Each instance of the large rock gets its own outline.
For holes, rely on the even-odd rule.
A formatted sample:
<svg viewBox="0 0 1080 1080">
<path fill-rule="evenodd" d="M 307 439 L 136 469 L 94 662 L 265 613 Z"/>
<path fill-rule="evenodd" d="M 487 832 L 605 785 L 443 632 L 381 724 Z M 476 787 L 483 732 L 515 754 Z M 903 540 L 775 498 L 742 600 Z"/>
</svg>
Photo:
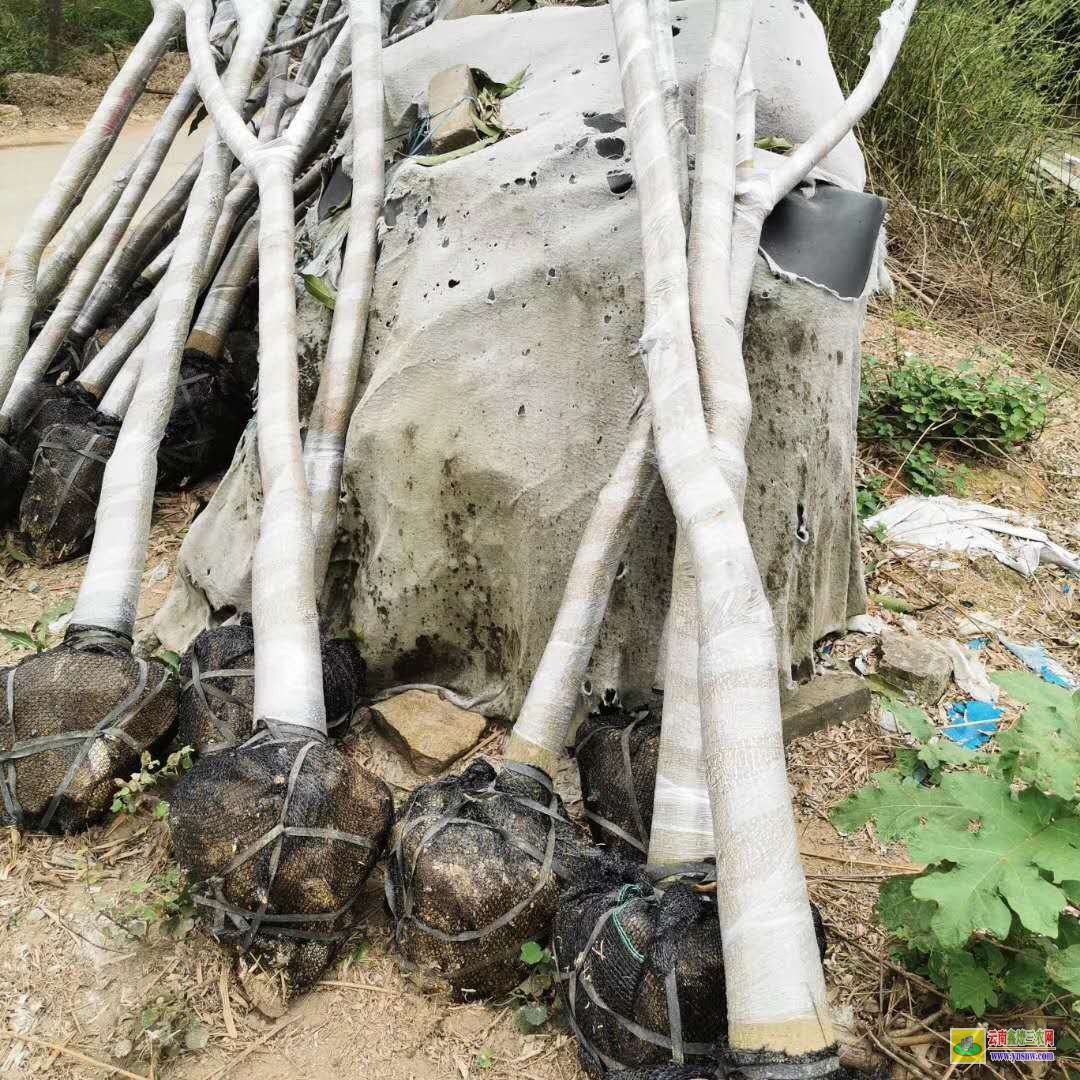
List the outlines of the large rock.
<svg viewBox="0 0 1080 1080">
<path fill-rule="evenodd" d="M 481 136 L 474 122 L 473 103 L 477 96 L 477 86 L 470 67 L 466 64 L 457 64 L 438 73 L 430 80 L 427 97 L 432 152 L 438 154 L 460 149 L 479 140 Z"/>
<path fill-rule="evenodd" d="M 865 680 L 858 675 L 841 673 L 833 675 L 823 675 L 797 687 L 783 702 L 782 715 L 784 742 L 810 734 L 824 728 L 836 726 L 860 717 L 870 710 L 872 702 L 870 690 Z"/>
<path fill-rule="evenodd" d="M 442 771 L 475 746 L 485 729 L 486 720 L 478 714 L 461 708 L 433 693 L 420 690 L 411 690 L 384 700 L 374 710 L 376 723 L 396 748 L 407 757 L 414 770 L 424 776 Z"/>
<path fill-rule="evenodd" d="M 432 74 L 463 61 L 503 80 L 529 66 L 525 87 L 501 103 L 511 138 L 432 169 L 404 161 L 392 173 L 358 397 L 347 441 L 339 538 L 321 606 L 330 628 L 362 627 L 372 689 L 419 682 L 452 687 L 490 716 L 515 717 L 547 640 L 581 531 L 619 455 L 645 379 L 636 347 L 643 325 L 640 230 L 609 10 L 555 7 L 527 13 L 441 22 L 384 52 L 387 113 L 394 125 L 424 94 Z M 782 680 L 811 668 L 813 643 L 864 609 L 852 476 L 863 303 L 770 271 L 762 259 L 756 271 L 747 339 L 748 371 L 755 409 L 748 445 L 747 524 L 776 615 Z M 660 484 L 634 530 L 590 672 L 594 687 L 651 688 L 669 591 L 675 526 Z M 176 590 L 154 627 L 171 649 L 249 600 L 235 569 L 248 563 L 258 498 L 242 491 L 258 473 L 238 457 L 224 486 L 185 540 Z M 806 4 L 763 5 L 754 58 L 761 132 L 801 141 L 841 100 L 818 23 Z M 704 0 L 675 5 L 680 84 L 692 89 L 703 64 L 713 9 Z M 862 187 L 862 160 L 848 139 L 824 162 L 827 174 L 851 189 Z"/>
<path fill-rule="evenodd" d="M 920 700 L 933 705 L 942 697 L 949 684 L 952 672 L 952 661 L 947 651 L 939 644 L 923 636 L 890 629 L 882 633 L 882 658 L 878 671 L 884 678 L 903 689 L 912 691 Z"/>
</svg>

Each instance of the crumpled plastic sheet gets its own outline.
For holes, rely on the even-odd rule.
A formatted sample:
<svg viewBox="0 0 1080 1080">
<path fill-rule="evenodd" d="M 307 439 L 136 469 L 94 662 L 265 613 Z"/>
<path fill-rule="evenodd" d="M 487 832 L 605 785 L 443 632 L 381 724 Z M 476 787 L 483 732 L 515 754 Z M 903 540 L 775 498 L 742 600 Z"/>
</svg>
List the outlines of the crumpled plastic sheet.
<svg viewBox="0 0 1080 1080">
<path fill-rule="evenodd" d="M 1025 646 L 999 635 L 1000 643 L 1016 656 L 1031 670 L 1035 672 L 1048 682 L 1072 691 L 1080 689 L 1080 684 L 1074 676 L 1057 661 L 1048 655 L 1043 645 L 1037 642 L 1030 646 Z"/>
<path fill-rule="evenodd" d="M 977 750 L 986 744 L 997 730 L 998 723 L 1004 711 L 1001 707 L 986 702 L 973 701 L 952 703 L 947 712 L 949 724 L 942 728 L 942 732 L 951 740 L 971 750 Z"/>
<path fill-rule="evenodd" d="M 1040 564 L 1055 565 L 1080 574 L 1080 558 L 1051 540 L 1044 532 L 1035 527 L 1034 520 L 1007 509 L 945 496 L 931 497 L 913 495 L 901 498 L 864 522 L 869 532 L 884 528 L 888 541 L 909 547 L 964 552 L 974 555 L 988 553 L 1029 579 Z"/>
<path fill-rule="evenodd" d="M 991 682 L 985 666 L 971 649 L 962 647 L 956 639 L 944 639 L 941 643 L 952 660 L 954 681 L 965 694 L 977 701 L 996 704 L 1000 691 L 999 687 Z"/>
</svg>

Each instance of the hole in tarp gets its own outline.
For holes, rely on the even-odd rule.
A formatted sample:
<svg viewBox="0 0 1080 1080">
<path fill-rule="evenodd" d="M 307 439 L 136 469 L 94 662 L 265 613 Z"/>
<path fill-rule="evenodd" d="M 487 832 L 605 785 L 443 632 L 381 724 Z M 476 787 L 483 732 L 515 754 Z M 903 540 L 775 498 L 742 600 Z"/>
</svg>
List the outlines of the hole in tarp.
<svg viewBox="0 0 1080 1080">
<path fill-rule="evenodd" d="M 595 140 L 595 146 L 597 151 L 600 156 L 608 159 L 617 160 L 622 158 L 625 152 L 625 142 L 622 138 L 616 137 L 602 137 Z"/>
</svg>

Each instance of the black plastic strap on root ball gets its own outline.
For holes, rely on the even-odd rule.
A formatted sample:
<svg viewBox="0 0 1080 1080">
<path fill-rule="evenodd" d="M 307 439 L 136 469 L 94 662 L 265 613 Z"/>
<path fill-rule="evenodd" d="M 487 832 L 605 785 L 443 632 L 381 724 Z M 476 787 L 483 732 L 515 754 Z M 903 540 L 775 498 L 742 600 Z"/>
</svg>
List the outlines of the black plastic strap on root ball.
<svg viewBox="0 0 1080 1080">
<path fill-rule="evenodd" d="M 619 921 L 619 914 L 628 902 L 637 898 L 659 905 L 659 897 L 655 890 L 640 884 L 628 884 L 621 889 L 616 903 L 605 910 L 596 921 L 585 946 L 577 955 L 566 979 L 569 1021 L 582 1047 L 609 1070 L 624 1070 L 627 1066 L 605 1054 L 587 1039 L 577 1023 L 578 989 L 582 989 L 592 1005 L 601 1010 L 621 1027 L 640 1040 L 668 1051 L 676 1065 L 685 1064 L 686 1056 L 709 1057 L 715 1053 L 715 1044 L 684 1041 L 682 1016 L 678 998 L 675 964 L 666 974 L 664 981 L 669 1032 L 667 1036 L 649 1029 L 622 1015 L 606 1003 L 587 978 L 581 977 L 584 964 L 601 934 L 609 924 L 613 925 L 624 948 L 639 963 L 645 963 L 645 958 L 636 948 Z"/>
<path fill-rule="evenodd" d="M 635 748 L 631 745 L 635 733 L 645 732 L 659 736 L 660 718 L 647 709 L 633 712 L 633 719 L 621 726 L 618 739 L 619 757 L 617 771 L 603 777 L 604 783 L 598 784 L 596 774 L 603 771 L 603 766 L 595 761 L 591 767 L 585 767 L 589 757 L 585 750 L 602 735 L 609 736 L 620 727 L 608 717 L 624 718 L 626 714 L 616 705 L 610 708 L 605 706 L 589 717 L 582 729 L 583 735 L 574 747 L 582 784 L 584 817 L 597 828 L 593 830 L 595 842 L 602 844 L 602 833 L 616 838 L 643 858 L 647 857 L 652 814 L 653 790 L 639 791 L 634 778 L 634 764 Z M 592 808 L 598 803 L 609 802 L 614 787 L 624 793 L 629 806 L 631 831 Z M 616 849 L 621 845 L 611 845 Z"/>
<path fill-rule="evenodd" d="M 725 1075 L 753 1080 L 815 1080 L 839 1074 L 841 1068 L 837 1046 L 833 1045 L 816 1052 L 793 1056 L 789 1056 L 779 1052 L 761 1051 L 736 1051 L 729 1049 L 722 1052 L 721 1069 Z"/>
<path fill-rule="evenodd" d="M 222 742 L 216 749 L 229 747 L 235 745 L 232 730 L 219 716 L 211 702 L 228 703 L 249 711 L 250 706 L 216 684 L 219 680 L 254 679 L 255 667 L 217 669 L 203 671 L 199 662 L 197 650 L 192 650 L 191 661 L 191 678 L 180 687 L 182 693 L 192 688 L 199 703 L 209 717 Z"/>
<path fill-rule="evenodd" d="M 403 924 L 408 922 L 429 936 L 446 943 L 471 943 L 487 937 L 509 924 L 528 908 L 554 875 L 566 879 L 570 873 L 555 856 L 557 836 L 556 822 L 562 822 L 572 827 L 572 823 L 559 809 L 560 801 L 546 772 L 525 764 L 507 761 L 502 764 L 502 770 L 525 776 L 539 783 L 547 793 L 548 801 L 546 805 L 521 794 L 497 790 L 498 773 L 483 787 L 471 790 L 458 787 L 451 807 L 427 827 L 421 838 L 407 873 L 403 851 L 405 839 L 421 824 L 422 818 L 402 820 L 390 858 L 395 873 L 387 874 L 385 885 L 386 900 L 395 922 L 395 942 L 400 949 L 400 934 Z M 487 829 L 499 835 L 511 846 L 529 855 L 541 865 L 541 871 L 530 893 L 507 911 L 478 929 L 449 934 L 422 921 L 414 913 L 413 884 L 416 868 L 423 850 L 444 830 L 456 825 Z M 457 813 L 464 804 L 490 799 L 506 800 L 548 817 L 549 823 L 544 849 L 539 849 L 501 827 L 461 816 Z M 493 957 L 485 957 L 480 963 L 454 970 L 455 978 L 492 963 Z M 394 879 L 399 880 L 402 900 L 400 907 L 396 902 Z"/>
<path fill-rule="evenodd" d="M 181 692 L 193 690 L 201 706 L 205 711 L 222 740 L 214 749 L 226 749 L 239 744 L 235 740 L 229 727 L 216 712 L 211 702 L 229 703 L 250 712 L 251 706 L 217 685 L 218 681 L 225 680 L 254 679 L 255 669 L 251 667 L 215 669 L 203 671 L 200 664 L 197 651 L 193 650 L 191 656 L 191 678 L 181 686 Z M 354 709 L 349 708 L 339 716 L 327 719 L 327 731 L 332 735 L 339 731 L 351 718 Z M 310 729 L 297 729 L 305 731 L 310 738 Z"/>
<path fill-rule="evenodd" d="M 10 735 L 10 747 L 0 751 L 0 795 L 8 819 L 20 827 L 26 824 L 25 814 L 17 796 L 18 762 L 44 752 L 78 748 L 44 813 L 33 825 L 39 831 L 47 831 L 64 797 L 95 744 L 100 741 L 124 742 L 138 755 L 146 748 L 126 731 L 126 726 L 164 690 L 172 674 L 163 668 L 160 680 L 148 690 L 150 667 L 145 660 L 132 656 L 138 670 L 135 685 L 97 724 L 90 728 L 25 739 L 18 739 L 15 718 L 15 680 L 18 666 L 7 670 L 3 686 L 5 723 Z M 65 645 L 76 650 L 127 647 L 129 640 L 104 630 L 71 628 L 66 635 Z"/>
<path fill-rule="evenodd" d="M 303 941 L 332 943 L 344 940 L 352 928 L 322 932 L 298 924 L 333 925 L 354 906 L 361 893 L 357 892 L 335 911 L 309 914 L 289 914 L 267 913 L 268 899 L 255 910 L 242 909 L 226 900 L 223 887 L 230 874 L 253 859 L 272 844 L 265 895 L 269 897 L 280 866 L 284 840 L 288 837 L 338 841 L 373 851 L 377 846 L 371 838 L 335 829 L 312 828 L 286 825 L 291 800 L 306 758 L 313 747 L 326 741 L 320 736 L 312 736 L 311 729 L 271 721 L 242 746 L 303 742 L 290 769 L 285 795 L 277 823 L 235 855 L 221 874 L 192 886 L 191 895 L 195 906 L 209 910 L 208 924 L 211 932 L 218 940 L 236 942 L 242 952 L 248 952 L 257 935 Z"/>
</svg>

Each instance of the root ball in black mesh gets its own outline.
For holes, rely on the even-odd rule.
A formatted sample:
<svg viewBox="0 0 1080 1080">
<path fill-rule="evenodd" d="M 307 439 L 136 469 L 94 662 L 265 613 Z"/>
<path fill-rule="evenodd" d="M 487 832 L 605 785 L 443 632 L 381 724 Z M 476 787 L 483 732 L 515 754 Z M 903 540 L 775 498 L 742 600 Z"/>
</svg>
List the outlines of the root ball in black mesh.
<svg viewBox="0 0 1080 1080">
<path fill-rule="evenodd" d="M 217 940 L 237 948 L 281 984 L 283 1001 L 313 985 L 335 958 L 356 920 L 356 904 L 369 874 L 384 849 L 393 821 L 393 804 L 388 786 L 322 738 L 279 738 L 262 731 L 249 744 L 199 759 L 171 793 L 169 822 L 173 846 L 202 917 Z"/>
<path fill-rule="evenodd" d="M 25 488 L 29 478 L 30 470 L 29 464 L 22 454 L 4 438 L 0 436 L 0 475 L 3 479 L 0 483 L 0 523 L 6 522 L 16 515 Z"/>
<path fill-rule="evenodd" d="M 158 454 L 158 482 L 163 487 L 182 486 L 228 464 L 235 450 L 239 437 L 251 414 L 250 402 L 230 368 L 220 362 L 189 355 L 183 360 L 173 408 Z"/>
<path fill-rule="evenodd" d="M 592 1077 L 621 1069 L 656 1069 L 674 1065 L 709 1066 L 726 1047 L 727 1015 L 721 934 L 714 893 L 701 892 L 691 881 L 675 880 L 660 888 L 652 883 L 642 866 L 596 850 L 580 875 L 561 892 L 555 924 L 554 949 L 560 972 L 560 994 L 578 1038 L 582 1065 Z M 824 931 L 817 910 L 813 910 L 820 948 L 824 953 Z"/>
<path fill-rule="evenodd" d="M 653 808 L 653 801 L 660 737 L 660 717 L 646 707 L 628 712 L 615 704 L 604 703 L 587 717 L 578 730 L 575 742 L 575 756 L 579 770 L 585 813 L 594 841 L 620 856 L 643 861 L 647 855 Z"/>
<path fill-rule="evenodd" d="M 32 388 L 27 410 L 18 427 L 17 444 L 24 457 L 31 462 L 45 432 L 54 425 L 74 426 L 81 425 L 95 425 L 100 418 L 94 398 L 76 383 L 66 384 L 62 386 L 41 382 Z"/>
<path fill-rule="evenodd" d="M 44 432 L 32 464 L 31 473 L 20 507 L 19 528 L 28 541 L 37 560 L 48 565 L 79 555 L 88 550 L 93 533 L 97 506 L 106 465 L 115 445 L 118 426 L 99 415 L 94 424 L 73 426 L 56 423 Z"/>
<path fill-rule="evenodd" d="M 175 678 L 161 661 L 137 659 L 130 654 L 128 643 L 99 631 L 72 631 L 63 645 L 25 659 L 0 673 L 5 722 L 0 727 L 0 823 L 55 833 L 71 833 L 85 828 L 104 817 L 113 802 L 117 779 L 125 779 L 138 768 L 141 755 L 168 735 L 176 720 L 177 690 Z"/>
<path fill-rule="evenodd" d="M 192 746 L 200 754 L 213 753 L 241 743 L 254 734 L 255 725 L 253 709 L 255 653 L 253 628 L 249 617 L 239 624 L 222 626 L 203 631 L 184 654 L 180 673 L 181 687 L 177 744 Z M 348 640 L 328 639 L 322 643 L 323 680 L 328 726 L 332 734 L 344 728 L 366 692 L 366 666 L 354 643 Z"/>
<path fill-rule="evenodd" d="M 519 955 L 524 942 L 548 940 L 558 894 L 558 879 L 573 876 L 584 858 L 584 834 L 571 822 L 547 775 L 536 768 L 507 762 L 498 772 L 486 760 L 478 759 L 462 773 L 421 786 L 410 796 L 396 829 L 389 865 L 396 941 L 406 960 L 448 980 L 456 997 L 507 993 L 530 973 Z"/>
</svg>

